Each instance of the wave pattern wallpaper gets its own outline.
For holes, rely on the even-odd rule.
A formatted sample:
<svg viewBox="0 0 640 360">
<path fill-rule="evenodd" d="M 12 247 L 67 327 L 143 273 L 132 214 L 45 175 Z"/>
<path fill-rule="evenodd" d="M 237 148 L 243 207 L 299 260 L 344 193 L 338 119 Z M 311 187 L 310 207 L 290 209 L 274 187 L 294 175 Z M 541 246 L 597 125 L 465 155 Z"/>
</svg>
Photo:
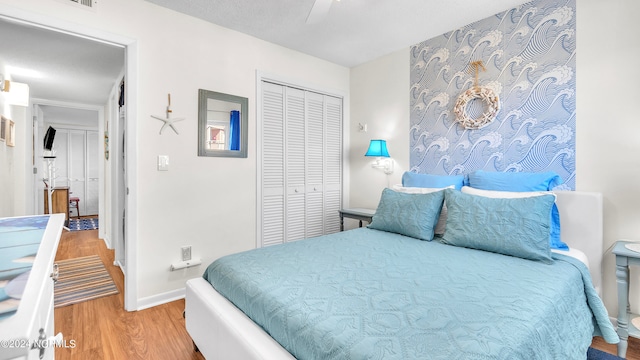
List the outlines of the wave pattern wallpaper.
<svg viewBox="0 0 640 360">
<path fill-rule="evenodd" d="M 536 0 L 413 46 L 410 52 L 410 105 L 410 171 L 434 174 L 466 174 L 476 170 L 528 172 L 556 171 L 565 182 L 555 189 L 575 190 L 575 70 L 576 66 L 575 1 Z M 486 70 L 478 73 L 478 85 L 491 88 L 499 97 L 501 108 L 492 123 L 480 129 L 468 131 L 457 122 L 453 110 L 457 97 L 474 85 L 475 74 L 470 63 L 481 59 Z M 481 99 L 469 101 L 465 112 L 472 118 L 480 118 L 486 106 Z"/>
</svg>

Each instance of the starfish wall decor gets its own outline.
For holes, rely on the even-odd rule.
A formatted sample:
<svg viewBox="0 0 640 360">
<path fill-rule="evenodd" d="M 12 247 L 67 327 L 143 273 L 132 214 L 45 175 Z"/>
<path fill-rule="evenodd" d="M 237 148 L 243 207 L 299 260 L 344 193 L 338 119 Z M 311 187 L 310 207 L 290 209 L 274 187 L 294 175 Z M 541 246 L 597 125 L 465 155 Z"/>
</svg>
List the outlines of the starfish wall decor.
<svg viewBox="0 0 640 360">
<path fill-rule="evenodd" d="M 169 127 L 174 130 L 175 133 L 179 135 L 178 131 L 174 125 L 174 123 L 180 121 L 185 120 L 185 118 L 171 118 L 170 116 L 172 112 L 170 108 L 171 104 L 171 97 L 169 93 L 168 96 L 168 105 L 166 111 L 166 118 L 161 116 L 151 115 L 151 117 L 164 122 L 164 123 L 161 128 L 159 134 L 162 134 L 163 130 L 168 127 Z"/>
</svg>

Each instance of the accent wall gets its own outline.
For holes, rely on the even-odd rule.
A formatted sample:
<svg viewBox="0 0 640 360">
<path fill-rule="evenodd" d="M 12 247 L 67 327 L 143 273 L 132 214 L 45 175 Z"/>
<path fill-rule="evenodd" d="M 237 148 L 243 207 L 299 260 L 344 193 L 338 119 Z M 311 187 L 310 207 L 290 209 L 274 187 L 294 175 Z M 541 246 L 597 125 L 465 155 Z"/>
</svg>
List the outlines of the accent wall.
<svg viewBox="0 0 640 360">
<path fill-rule="evenodd" d="M 554 171 L 566 182 L 555 189 L 575 190 L 576 63 L 575 0 L 536 0 L 412 46 L 410 52 L 410 170 L 419 173 L 444 174 L 465 174 L 479 169 L 489 171 L 535 172 Z M 478 85 L 490 88 L 499 96 L 501 108 L 494 120 L 488 126 L 475 130 L 467 130 L 457 122 L 453 109 L 459 95 L 474 85 L 475 73 L 470 63 L 481 59 L 486 70 L 478 72 Z M 467 103 L 466 112 L 471 118 L 478 118 L 486 109 L 486 105 L 478 98 Z"/>
</svg>

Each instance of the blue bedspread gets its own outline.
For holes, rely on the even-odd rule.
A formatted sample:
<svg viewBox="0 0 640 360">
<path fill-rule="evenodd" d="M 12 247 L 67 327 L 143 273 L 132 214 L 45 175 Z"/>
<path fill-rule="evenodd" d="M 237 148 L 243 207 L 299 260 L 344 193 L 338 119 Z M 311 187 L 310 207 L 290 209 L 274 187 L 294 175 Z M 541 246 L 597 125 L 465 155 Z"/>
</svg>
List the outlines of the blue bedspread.
<svg viewBox="0 0 640 360">
<path fill-rule="evenodd" d="M 391 233 L 363 228 L 316 238 L 253 250 L 220 258 L 208 267 L 204 276 L 215 288 L 258 324 L 297 359 L 585 359 L 593 335 L 601 334 L 609 342 L 616 343 L 618 339 L 603 305 L 592 286 L 588 271 L 582 263 L 562 255 L 554 256 L 555 262 L 550 265 L 492 253 L 419 240 Z"/>
</svg>

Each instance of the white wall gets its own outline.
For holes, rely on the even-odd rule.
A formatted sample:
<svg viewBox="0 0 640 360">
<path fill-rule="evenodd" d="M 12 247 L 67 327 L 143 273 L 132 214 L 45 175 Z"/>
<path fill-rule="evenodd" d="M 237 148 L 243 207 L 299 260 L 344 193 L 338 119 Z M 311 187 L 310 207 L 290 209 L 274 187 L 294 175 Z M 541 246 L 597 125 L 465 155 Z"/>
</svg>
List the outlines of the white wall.
<svg viewBox="0 0 640 360">
<path fill-rule="evenodd" d="M 305 83 L 349 94 L 349 69 L 241 34 L 140 0 L 122 0 L 100 1 L 95 12 L 77 8 L 57 1 L 43 0 L 0 0 L 0 13 L 4 5 L 42 14 L 96 29 L 136 39 L 138 61 L 136 114 L 137 146 L 137 183 L 131 186 L 137 205 L 136 219 L 137 233 L 135 238 L 137 253 L 137 297 L 139 306 L 147 306 L 179 292 L 187 279 L 200 276 L 206 266 L 175 272 L 169 272 L 170 263 L 180 260 L 180 246 L 193 245 L 193 256 L 207 264 L 220 256 L 256 247 L 256 70 L 279 75 Z M 197 157 L 197 97 L 199 88 L 243 96 L 249 99 L 249 138 L 248 159 Z M 165 115 L 167 93 L 171 93 L 173 116 L 187 119 L 176 124 L 180 136 L 169 129 L 159 136 L 160 122 L 150 115 Z M 156 167 L 157 155 L 169 155 L 170 171 L 158 172 Z"/>
<path fill-rule="evenodd" d="M 26 157 L 27 149 L 31 149 L 31 132 L 30 109 L 20 106 L 10 105 L 8 99 L 9 93 L 0 91 L 0 115 L 15 122 L 15 146 L 11 147 L 0 141 L 0 190 L 0 217 L 17 216 L 31 214 L 33 207 L 33 197 L 30 190 L 33 181 L 31 175 L 32 167 L 31 157 Z M 0 74 L 3 74 L 6 80 L 11 80 L 11 74 L 6 70 L 0 53 Z"/>
<path fill-rule="evenodd" d="M 604 248 L 608 249 L 604 258 L 604 300 L 610 315 L 617 316 L 617 302 L 615 272 L 615 257 L 609 251 L 617 239 L 628 239 L 640 241 L 640 158 L 640 124 L 637 107 L 640 96 L 640 69 L 638 62 L 640 51 L 637 40 L 640 29 L 636 16 L 640 11 L 640 3 L 636 0 L 619 0 L 603 2 L 598 0 L 577 0 L 577 125 L 576 148 L 577 190 L 602 192 L 604 196 L 605 225 L 604 232 Z M 638 269 L 632 269 L 632 310 L 639 313 L 640 297 L 637 290 L 640 285 Z"/>
<path fill-rule="evenodd" d="M 14 162 L 13 149 L 7 146 L 5 142 L 0 141 L 0 189 L 3 189 L 0 192 L 0 217 L 5 217 L 13 215 L 14 193 L 14 171 L 13 164 Z M 7 93 L 3 92 L 0 92 L 0 114 L 7 118 L 11 118 L 10 107 L 6 102 Z M 3 74 L 8 80 L 8 77 L 1 56 L 0 58 L 0 74 Z"/>
<path fill-rule="evenodd" d="M 577 139 L 576 150 L 577 177 L 576 190 L 602 192 L 604 197 L 605 207 L 604 248 L 609 249 L 617 239 L 624 238 L 640 241 L 640 159 L 640 124 L 636 107 L 640 96 L 640 68 L 637 64 L 640 54 L 636 36 L 640 31 L 640 24 L 633 18 L 640 10 L 640 3 L 636 0 L 619 0 L 607 2 L 596 0 L 577 0 Z M 367 166 L 367 161 L 360 153 L 364 153 L 367 139 L 377 136 L 388 136 L 395 140 L 389 144 L 389 151 L 400 163 L 390 183 L 398 182 L 402 172 L 409 168 L 409 49 L 407 49 L 351 69 L 352 78 L 351 141 L 353 145 L 351 160 L 351 207 L 375 207 L 381 191 L 386 185 L 380 174 Z M 617 304 L 614 257 L 608 250 L 603 262 L 604 274 L 604 300 L 610 315 L 617 316 Z M 357 124 L 363 121 L 369 121 L 369 134 L 357 133 Z M 640 297 L 636 292 L 632 299 L 632 308 L 638 309 Z M 636 275 L 632 288 L 638 289 L 640 276 Z M 390 134 L 387 129 L 395 129 Z"/>
<path fill-rule="evenodd" d="M 33 177 L 32 172 L 33 165 L 31 156 L 27 156 L 28 150 L 32 148 L 32 143 L 31 131 L 32 125 L 30 108 L 14 105 L 10 105 L 11 111 L 11 118 L 15 123 L 15 146 L 11 148 L 7 147 L 8 156 L 13 156 L 13 168 L 14 172 L 13 177 L 14 182 L 13 186 L 14 200 L 12 215 L 17 216 L 27 215 L 32 213 L 33 203 L 32 199 Z"/>
<path fill-rule="evenodd" d="M 409 48 L 382 57 L 376 60 L 351 69 L 351 110 L 349 167 L 351 176 L 349 208 L 377 208 L 381 192 L 384 187 L 400 183 L 403 172 L 409 169 L 409 147 L 408 143 L 409 121 L 409 89 L 410 83 L 409 74 Z M 372 139 L 383 139 L 387 141 L 387 148 L 394 162 L 394 173 L 387 175 L 381 170 L 370 167 L 374 159 L 364 156 Z M 345 219 L 345 229 L 357 227 L 357 221 Z M 367 125 L 367 132 L 359 132 L 359 124 Z"/>
</svg>

